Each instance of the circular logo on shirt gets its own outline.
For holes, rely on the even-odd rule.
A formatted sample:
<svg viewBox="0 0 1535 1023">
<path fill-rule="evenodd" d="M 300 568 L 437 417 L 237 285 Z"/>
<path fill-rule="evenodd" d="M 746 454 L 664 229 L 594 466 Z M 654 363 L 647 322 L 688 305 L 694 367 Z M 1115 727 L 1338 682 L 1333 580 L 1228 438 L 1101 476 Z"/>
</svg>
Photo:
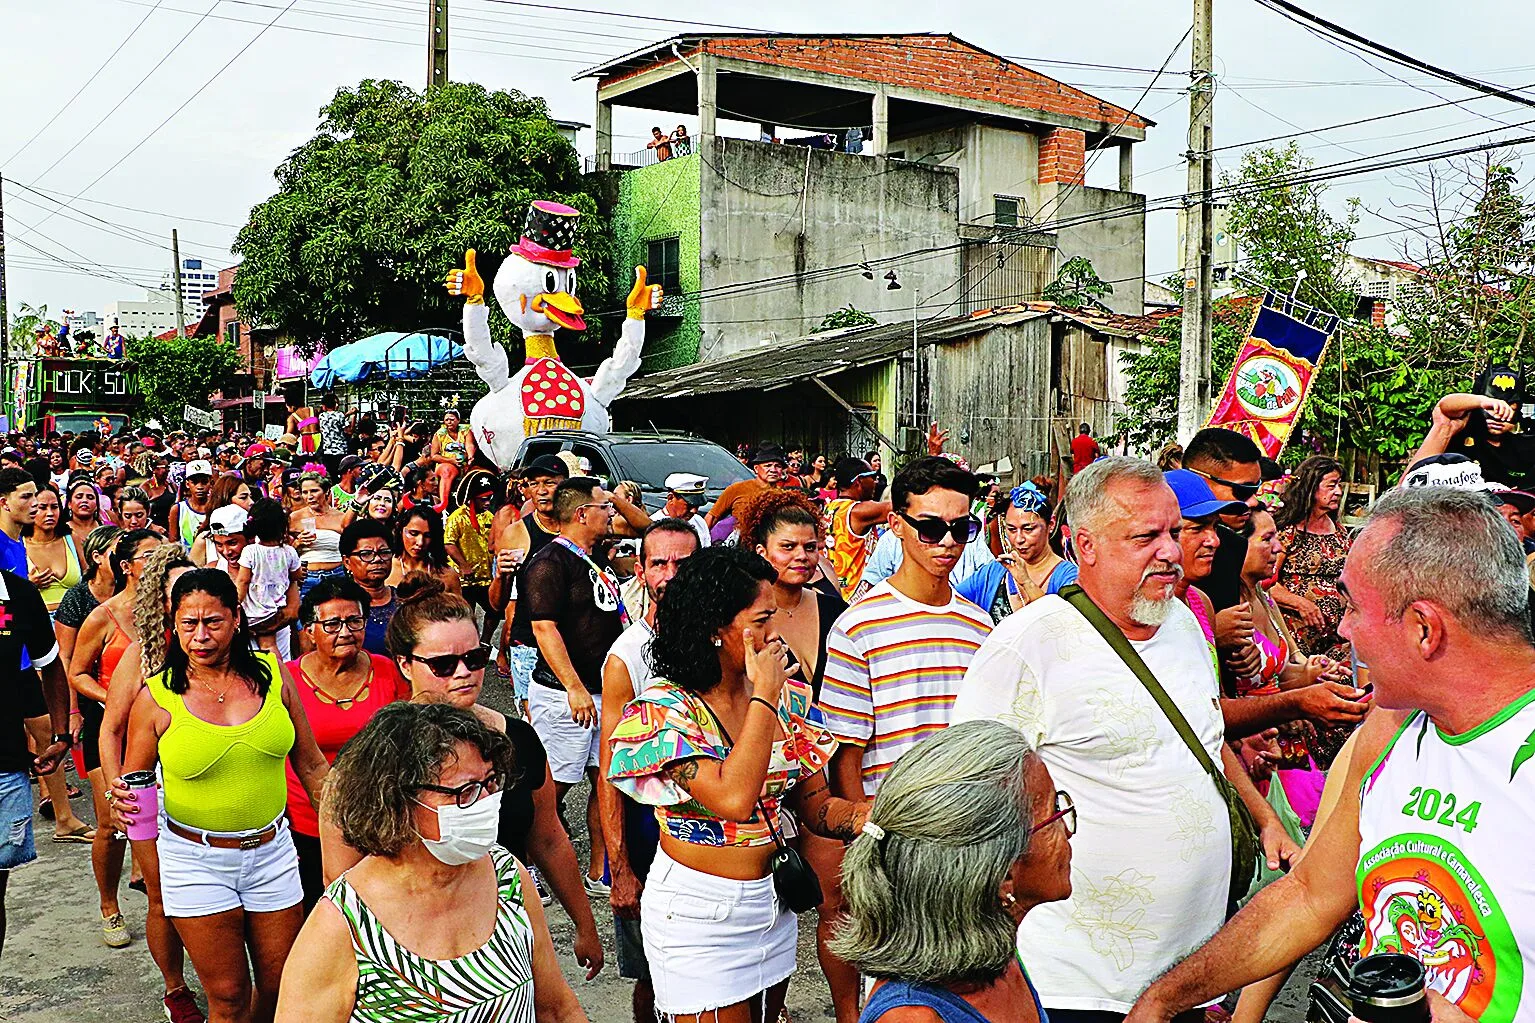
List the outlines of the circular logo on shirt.
<svg viewBox="0 0 1535 1023">
<path fill-rule="evenodd" d="M 1254 355 L 1245 360 L 1237 369 L 1235 375 L 1235 394 L 1242 408 L 1255 417 L 1266 419 L 1281 419 L 1295 410 L 1301 399 L 1300 384 L 1293 370 L 1280 360 L 1266 355 Z"/>
<path fill-rule="evenodd" d="M 1415 957 L 1425 966 L 1427 985 L 1473 1017 L 1509 1018 L 1488 1009 L 1497 993 L 1499 1002 L 1519 1002 L 1522 969 L 1513 936 L 1490 888 L 1460 850 L 1441 838 L 1420 834 L 1404 834 L 1388 839 L 1362 860 L 1359 872 L 1360 902 L 1366 925 L 1362 953 L 1394 952 Z M 1501 952 L 1512 949 L 1512 962 L 1505 962 Z"/>
<path fill-rule="evenodd" d="M 616 612 L 619 606 L 618 595 L 610 580 L 594 569 L 589 569 L 589 574 L 592 584 L 594 602 L 597 608 L 605 612 Z"/>
</svg>

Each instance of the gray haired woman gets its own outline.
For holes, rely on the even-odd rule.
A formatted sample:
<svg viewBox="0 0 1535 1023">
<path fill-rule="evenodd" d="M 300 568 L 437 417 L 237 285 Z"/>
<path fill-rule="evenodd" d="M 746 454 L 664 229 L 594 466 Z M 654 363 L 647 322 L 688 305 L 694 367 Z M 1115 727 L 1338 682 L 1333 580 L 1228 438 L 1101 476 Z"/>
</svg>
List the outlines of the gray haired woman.
<svg viewBox="0 0 1535 1023">
<path fill-rule="evenodd" d="M 510 1023 L 586 1023 L 587 1019 L 559 969 L 539 899 L 525 867 L 495 842 L 502 789 L 517 769 L 510 741 L 471 712 L 443 703 L 395 703 L 382 709 L 341 749 L 328 781 L 321 811 L 364 858 L 332 883 L 300 932 L 286 963 L 276 1013 L 277 1023 L 387 1023 L 406 1018 L 498 1020 Z"/>
<path fill-rule="evenodd" d="M 1046 1015 L 1014 949 L 1017 925 L 1034 905 L 1065 899 L 1071 894 L 1069 836 L 1075 831 L 1076 813 L 1069 796 L 1056 790 L 1046 767 L 1017 731 L 993 721 L 974 721 L 953 726 L 915 746 L 892 767 L 880 789 L 868 821 L 844 858 L 841 884 L 849 915 L 831 946 L 839 956 L 876 981 L 859 1023 L 913 1019 L 953 1023 L 1043 1023 Z"/>
</svg>

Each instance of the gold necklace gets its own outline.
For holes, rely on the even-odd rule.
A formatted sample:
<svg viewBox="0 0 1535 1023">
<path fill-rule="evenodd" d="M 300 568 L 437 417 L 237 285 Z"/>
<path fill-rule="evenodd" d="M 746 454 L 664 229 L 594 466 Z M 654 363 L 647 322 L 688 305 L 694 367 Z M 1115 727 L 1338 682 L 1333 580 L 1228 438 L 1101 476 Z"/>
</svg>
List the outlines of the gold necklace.
<svg viewBox="0 0 1535 1023">
<path fill-rule="evenodd" d="M 198 684 L 217 697 L 217 703 L 224 704 L 227 693 L 233 688 L 234 682 L 227 684 L 222 692 L 216 690 L 204 680 L 200 678 L 196 680 Z"/>
</svg>

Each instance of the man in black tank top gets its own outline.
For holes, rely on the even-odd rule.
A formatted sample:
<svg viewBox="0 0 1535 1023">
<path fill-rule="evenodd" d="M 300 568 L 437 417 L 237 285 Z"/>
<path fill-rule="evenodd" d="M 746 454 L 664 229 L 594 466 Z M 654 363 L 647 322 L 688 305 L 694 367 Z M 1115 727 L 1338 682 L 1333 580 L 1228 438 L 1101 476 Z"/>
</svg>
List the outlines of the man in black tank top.
<svg viewBox="0 0 1535 1023">
<path fill-rule="evenodd" d="M 492 547 L 496 558 L 496 573 L 490 584 L 488 598 L 493 610 L 506 613 L 498 659 L 498 671 L 510 676 L 519 705 L 525 717 L 528 689 L 537 658 L 537 646 L 527 614 L 518 607 L 517 592 L 522 567 L 558 534 L 558 524 L 553 513 L 554 490 L 568 477 L 568 469 L 560 459 L 551 454 L 537 458 L 525 468 L 522 489 L 532 506 L 531 513 L 507 524 L 496 531 Z M 508 505 L 516 500 L 514 487 L 508 495 Z"/>
</svg>

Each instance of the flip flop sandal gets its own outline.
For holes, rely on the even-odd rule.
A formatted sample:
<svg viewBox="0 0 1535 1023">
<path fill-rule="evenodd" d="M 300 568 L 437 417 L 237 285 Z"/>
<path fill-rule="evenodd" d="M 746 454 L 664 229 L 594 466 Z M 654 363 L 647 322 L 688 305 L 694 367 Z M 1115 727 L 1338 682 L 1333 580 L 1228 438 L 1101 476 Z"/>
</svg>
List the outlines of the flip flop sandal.
<svg viewBox="0 0 1535 1023">
<path fill-rule="evenodd" d="M 66 785 L 68 798 L 73 799 L 80 798 L 83 794 L 82 790 L 72 783 Z"/>
<path fill-rule="evenodd" d="M 129 880 L 128 887 L 147 896 L 147 887 L 143 878 Z"/>
<path fill-rule="evenodd" d="M 55 820 L 55 810 L 52 804 L 51 797 L 44 796 L 40 802 L 38 808 L 38 813 L 44 820 L 51 821 Z"/>
<path fill-rule="evenodd" d="M 79 830 L 54 834 L 52 841 L 61 844 L 91 844 L 94 840 L 94 829 L 83 825 Z"/>
</svg>

